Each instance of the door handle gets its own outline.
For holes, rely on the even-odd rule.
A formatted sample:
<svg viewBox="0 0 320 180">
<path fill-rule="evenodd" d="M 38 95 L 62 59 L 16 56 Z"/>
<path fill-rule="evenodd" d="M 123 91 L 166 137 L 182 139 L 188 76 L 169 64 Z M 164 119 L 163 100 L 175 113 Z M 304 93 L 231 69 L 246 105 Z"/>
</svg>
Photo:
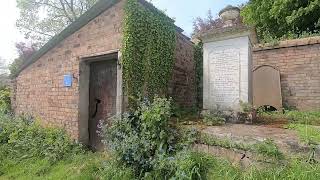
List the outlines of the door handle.
<svg viewBox="0 0 320 180">
<path fill-rule="evenodd" d="M 95 101 L 96 102 L 95 107 L 95 111 L 93 115 L 92 114 L 92 118 L 95 118 L 97 114 L 98 110 L 98 106 L 101 102 L 101 100 L 96 98 Z"/>
</svg>

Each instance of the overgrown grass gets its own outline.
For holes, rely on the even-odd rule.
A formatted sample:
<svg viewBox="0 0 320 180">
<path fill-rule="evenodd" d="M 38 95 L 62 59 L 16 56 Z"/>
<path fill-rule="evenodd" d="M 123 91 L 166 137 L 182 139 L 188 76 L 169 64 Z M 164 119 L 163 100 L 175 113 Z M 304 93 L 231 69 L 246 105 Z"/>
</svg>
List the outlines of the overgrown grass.
<svg viewBox="0 0 320 180">
<path fill-rule="evenodd" d="M 248 151 L 250 150 L 252 145 L 241 143 L 240 143 L 233 141 L 229 138 L 219 138 L 212 135 L 204 134 L 206 133 L 201 133 L 201 134 L 198 140 L 200 143 L 212 146 L 217 146 L 228 149 L 237 149 L 241 150 Z"/>
<path fill-rule="evenodd" d="M 247 169 L 242 169 L 229 163 L 228 161 L 205 154 L 188 150 L 188 145 L 197 140 L 198 132 L 192 130 L 175 140 L 169 138 L 170 144 L 179 141 L 182 145 L 176 144 L 177 151 L 170 150 L 176 146 L 167 146 L 172 153 L 162 153 L 165 151 L 159 151 L 151 162 L 152 168 L 144 173 L 136 172 L 139 168 L 120 162 L 116 155 L 108 153 L 93 153 L 85 149 L 80 145 L 73 142 L 63 130 L 54 128 L 43 128 L 32 119 L 26 118 L 18 118 L 6 114 L 0 113 L 0 179 L 16 179 L 20 180 L 37 179 L 42 180 L 50 179 L 54 180 L 67 179 L 76 180 L 80 179 L 87 180 L 103 179 L 114 180 L 131 180 L 140 179 L 145 180 L 162 179 L 201 180 L 222 179 L 239 179 L 243 180 L 260 179 L 320 179 L 320 164 L 316 162 L 313 164 L 307 163 L 299 159 L 292 161 L 285 165 L 272 166 L 267 168 L 259 167 L 250 167 Z M 267 140 L 253 145 L 238 143 L 228 139 L 211 138 L 202 136 L 201 141 L 209 145 L 215 145 L 227 148 L 232 148 L 253 151 L 263 156 L 271 157 L 277 160 L 281 158 L 282 154 L 271 140 Z M 149 125 L 156 131 L 160 126 L 157 120 L 169 119 L 169 111 L 164 110 L 169 106 L 160 102 L 161 106 L 155 105 L 151 107 L 145 107 L 139 117 L 149 123 L 145 131 L 148 136 L 150 133 Z M 312 136 L 316 142 L 319 137 L 316 130 L 307 136 Z M 164 136 L 164 132 L 154 132 L 150 139 L 157 138 L 158 134 Z M 140 153 L 131 153 L 134 151 L 128 151 L 130 156 L 125 156 L 126 159 L 132 155 L 136 156 Z M 138 152 L 143 152 L 148 148 L 143 148 L 139 147 Z M 128 147 L 128 141 L 125 141 L 123 145 Z M 300 130 L 300 126 L 290 127 Z M 133 143 L 134 147 L 138 148 L 137 143 Z M 144 135 L 144 140 L 145 146 L 147 140 Z M 154 125 L 152 125 L 150 120 L 154 120 Z M 168 135 L 173 131 L 167 131 Z M 160 142 L 160 148 L 164 144 Z"/>
<path fill-rule="evenodd" d="M 14 160 L 6 159 L 2 168 L 2 174 L 1 178 L 4 179 L 65 179 L 93 179 L 102 164 L 101 162 L 100 156 L 96 154 L 91 154 L 86 154 L 76 155 L 66 159 L 61 160 L 58 162 L 52 164 L 49 160 L 45 159 L 37 158 L 31 158 L 18 161 Z"/>
<path fill-rule="evenodd" d="M 265 157 L 270 157 L 276 159 L 284 159 L 284 155 L 283 154 L 279 149 L 275 143 L 274 143 L 272 139 L 267 139 L 262 142 L 257 143 L 252 146 L 251 147 L 251 151 L 255 152 Z"/>
<path fill-rule="evenodd" d="M 291 123 L 304 124 L 315 125 L 319 125 L 320 127 L 320 111 L 310 111 L 306 112 L 298 111 L 292 111 L 286 110 L 284 113 L 280 112 L 259 112 L 259 116 L 262 117 L 269 118 L 274 120 L 281 119 L 286 119 Z"/>
<path fill-rule="evenodd" d="M 0 179 L 40 179 L 38 180 L 47 179 L 116 179 L 133 179 L 133 170 L 122 166 L 116 163 L 111 157 L 101 153 L 93 153 L 87 150 L 82 146 L 72 141 L 64 130 L 56 128 L 49 128 L 41 127 L 33 118 L 20 117 L 16 117 L 6 114 L 0 113 Z"/>
<path fill-rule="evenodd" d="M 97 179 L 120 180 L 134 180 L 135 178 L 131 169 L 120 166 L 109 157 L 102 154 L 86 153 L 85 154 L 73 156 L 64 160 L 52 164 L 46 160 L 36 159 L 28 159 L 21 161 L 17 164 L 13 163 L 8 164 L 0 176 L 0 179 L 26 179 L 43 180 L 47 179 L 58 180 L 92 180 Z M 310 164 L 299 160 L 295 160 L 286 165 L 267 168 L 261 168 L 253 167 L 246 169 L 241 169 L 238 167 L 223 159 L 200 153 L 191 152 L 186 156 L 181 156 L 176 164 L 178 168 L 177 173 L 180 174 L 181 179 L 200 179 L 185 172 L 198 172 L 206 174 L 202 179 L 213 180 L 211 179 L 246 180 L 271 179 L 281 179 L 285 180 L 290 179 L 294 180 L 299 179 L 318 180 L 320 177 L 320 164 Z M 148 175 L 150 176 L 143 179 L 157 179 L 152 177 L 157 177 L 160 179 L 165 179 L 164 177 L 156 176 L 157 170 L 155 170 Z M 167 165 L 171 163 L 170 159 L 165 164 L 167 169 L 172 167 Z M 194 167 L 193 164 L 197 168 L 186 171 L 189 167 Z"/>
<path fill-rule="evenodd" d="M 302 141 L 308 144 L 312 144 L 319 145 L 320 143 L 320 127 L 315 127 L 311 125 L 299 124 L 290 124 L 286 127 L 297 131 L 299 136 Z"/>
<path fill-rule="evenodd" d="M 261 142 L 258 142 L 254 144 L 249 144 L 236 142 L 231 139 L 227 138 L 219 138 L 211 135 L 205 134 L 201 134 L 198 141 L 203 144 L 209 145 L 212 146 L 216 146 L 228 149 L 236 149 L 246 151 L 254 152 L 263 157 L 267 157 L 278 160 L 284 158 L 284 156 L 277 146 L 271 139 L 267 139 Z"/>
<path fill-rule="evenodd" d="M 69 180 L 76 180 L 80 179 L 87 180 L 93 179 L 128 180 L 134 179 L 133 171 L 128 168 L 122 167 L 113 160 L 108 156 L 105 155 L 107 154 L 86 152 L 87 153 L 73 155 L 69 157 L 53 163 L 46 159 L 35 158 L 31 158 L 18 161 L 7 159 L 3 162 L 6 166 L 3 166 L 1 170 L 0 179 L 26 179 L 41 180 L 45 179 L 60 180 L 68 179 Z"/>
<path fill-rule="evenodd" d="M 213 162 L 214 162 L 212 167 L 210 170 L 208 179 L 221 179 L 226 180 L 224 179 L 233 180 L 274 180 L 272 179 L 281 180 L 316 180 L 320 178 L 320 164 L 311 164 L 303 162 L 299 160 L 295 160 L 291 162 L 287 165 L 278 166 L 274 166 L 267 168 L 250 167 L 250 168 L 243 170 L 237 167 L 233 166 L 228 162 L 220 159 L 214 158 Z"/>
<path fill-rule="evenodd" d="M 249 169 L 249 170 L 239 173 L 241 174 L 239 179 L 248 180 L 269 180 L 273 179 L 280 180 L 315 180 L 320 179 L 320 164 L 311 164 L 304 162 L 300 160 L 294 160 L 289 163 L 290 164 L 279 166 L 279 165 L 268 168 L 263 168 L 263 169 L 255 167 Z"/>
<path fill-rule="evenodd" d="M 141 179 L 145 180 L 160 179 L 169 179 L 174 176 L 177 179 L 195 180 L 200 179 L 206 180 L 217 179 L 238 179 L 242 180 L 267 179 L 305 179 L 316 180 L 320 178 L 320 165 L 306 163 L 300 160 L 291 161 L 288 165 L 266 168 L 251 167 L 247 169 L 242 169 L 223 159 L 214 157 L 206 154 L 184 150 L 172 155 L 168 157 L 159 157 L 159 161 L 154 165 L 154 169 L 143 176 L 145 177 L 136 177 L 133 168 L 124 166 L 114 159 L 114 156 L 107 153 L 93 153 L 89 151 L 72 151 L 66 155 L 60 156 L 56 159 L 48 158 L 44 156 L 25 156 L 29 151 L 19 151 L 21 154 L 15 159 L 8 150 L 9 146 L 4 140 L 0 144 L 0 179 L 9 179 L 26 180 L 30 179 L 39 180 L 44 180 L 48 179 L 57 180 L 79 180 L 93 180 L 97 179 L 120 180 L 130 180 Z M 232 142 L 224 141 L 219 141 L 218 144 L 233 148 L 251 149 L 244 145 L 240 145 Z M 15 142 L 26 141 L 21 135 Z M 274 152 L 273 148 L 270 149 L 262 147 L 267 152 Z M 35 133 L 38 131 L 35 129 L 30 129 Z M 59 140 L 55 138 L 51 144 L 55 144 L 54 140 Z M 3 133 L 3 126 L 1 126 L 2 129 L 0 134 Z M 269 148 L 271 144 L 265 143 Z M 217 143 L 216 139 L 213 143 Z M 194 131 L 192 134 L 196 134 Z"/>
</svg>

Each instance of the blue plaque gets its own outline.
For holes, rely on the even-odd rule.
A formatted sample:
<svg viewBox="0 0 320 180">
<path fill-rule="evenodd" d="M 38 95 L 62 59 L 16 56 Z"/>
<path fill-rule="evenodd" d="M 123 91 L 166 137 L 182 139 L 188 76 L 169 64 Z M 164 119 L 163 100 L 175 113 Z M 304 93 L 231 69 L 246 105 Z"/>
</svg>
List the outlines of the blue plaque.
<svg viewBox="0 0 320 180">
<path fill-rule="evenodd" d="M 72 85 L 73 76 L 70 74 L 66 74 L 68 75 L 64 75 L 64 87 L 71 87 Z"/>
</svg>

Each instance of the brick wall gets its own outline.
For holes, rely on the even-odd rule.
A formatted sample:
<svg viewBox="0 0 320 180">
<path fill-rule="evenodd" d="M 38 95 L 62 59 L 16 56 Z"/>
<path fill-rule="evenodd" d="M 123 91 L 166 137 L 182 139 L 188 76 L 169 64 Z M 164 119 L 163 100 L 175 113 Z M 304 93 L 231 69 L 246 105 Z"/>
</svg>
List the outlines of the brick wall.
<svg viewBox="0 0 320 180">
<path fill-rule="evenodd" d="M 179 105 L 182 107 L 190 108 L 196 104 L 196 89 L 195 74 L 194 51 L 193 45 L 183 34 L 177 33 L 176 47 L 175 60 L 176 58 L 173 74 L 172 80 L 170 81 L 169 88 L 169 94 L 175 101 Z"/>
<path fill-rule="evenodd" d="M 79 94 L 79 67 L 82 57 L 87 57 L 104 54 L 121 48 L 121 41 L 122 37 L 121 30 L 124 13 L 123 9 L 124 1 L 121 1 L 104 12 L 73 34 L 65 39 L 35 62 L 22 71 L 16 79 L 12 89 L 14 93 L 12 106 L 16 114 L 29 114 L 42 120 L 42 124 L 46 126 L 56 126 L 65 128 L 70 135 L 75 139 L 79 139 L 80 135 L 79 133 L 80 123 L 79 103 L 80 99 Z M 187 38 L 177 32 L 176 61 L 173 76 L 169 86 L 170 94 L 180 105 L 191 107 L 195 102 L 194 70 L 193 57 L 193 47 Z M 72 87 L 68 88 L 63 86 L 63 75 L 72 73 L 74 78 Z"/>
<path fill-rule="evenodd" d="M 107 52 L 111 50 L 121 49 L 121 30 L 123 15 L 124 13 L 123 8 L 124 2 L 121 1 L 91 21 L 85 26 L 64 40 L 58 45 L 44 55 L 37 61 L 22 71 L 16 79 L 16 88 L 15 101 L 13 106 L 17 114 L 27 113 L 40 118 L 43 125 L 52 125 L 65 128 L 72 136 L 75 140 L 79 138 L 79 81 L 79 69 L 80 57 Z M 74 77 L 72 88 L 67 88 L 63 86 L 63 75 L 72 73 Z"/>
<path fill-rule="evenodd" d="M 283 104 L 289 106 L 293 106 L 301 110 L 305 110 L 320 109 L 320 37 L 313 37 L 311 38 L 283 41 L 276 46 L 260 45 L 256 46 L 253 51 L 253 64 L 255 68 L 262 65 L 270 65 L 279 69 L 281 76 L 281 84 L 283 100 Z"/>
</svg>

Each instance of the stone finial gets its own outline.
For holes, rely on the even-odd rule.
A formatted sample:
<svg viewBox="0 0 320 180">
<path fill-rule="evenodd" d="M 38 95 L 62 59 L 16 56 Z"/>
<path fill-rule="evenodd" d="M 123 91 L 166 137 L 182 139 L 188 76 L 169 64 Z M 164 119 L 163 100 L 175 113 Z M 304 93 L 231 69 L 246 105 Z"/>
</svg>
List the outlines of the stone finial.
<svg viewBox="0 0 320 180">
<path fill-rule="evenodd" d="M 240 17 L 240 10 L 239 8 L 234 6 L 229 5 L 223 9 L 219 12 L 219 15 L 222 20 L 224 24 L 223 28 L 224 27 L 228 27 L 233 26 L 233 22 Z"/>
</svg>

